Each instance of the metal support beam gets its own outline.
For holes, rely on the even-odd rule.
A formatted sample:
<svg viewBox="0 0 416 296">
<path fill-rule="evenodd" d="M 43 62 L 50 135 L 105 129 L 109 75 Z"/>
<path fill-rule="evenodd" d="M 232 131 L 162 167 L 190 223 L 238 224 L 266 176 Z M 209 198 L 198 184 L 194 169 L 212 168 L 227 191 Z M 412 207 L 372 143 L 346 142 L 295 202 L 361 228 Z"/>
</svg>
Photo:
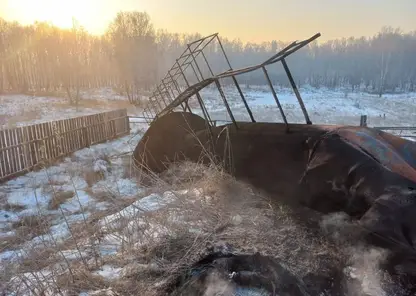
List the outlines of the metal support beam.
<svg viewBox="0 0 416 296">
<path fill-rule="evenodd" d="M 228 58 L 226 54 L 223 46 L 219 37 L 218 38 L 218 34 L 216 37 L 221 49 L 226 60 L 230 70 L 232 70 L 232 67 Z"/>
<path fill-rule="evenodd" d="M 178 96 L 181 92 L 178 85 L 177 84 L 176 80 L 174 80 L 170 72 L 168 72 L 168 74 L 170 78 L 172 83 L 176 89 L 178 93 Z M 185 107 L 182 103 L 181 106 L 186 113 L 186 105 L 185 103 Z M 174 96 L 173 89 L 172 91 L 172 92 Z"/>
<path fill-rule="evenodd" d="M 210 72 L 211 76 L 214 76 L 214 74 L 210 65 L 204 53 L 205 52 L 201 52 L 204 60 L 205 60 L 205 62 Z"/>
<path fill-rule="evenodd" d="M 215 83 L 219 91 L 225 105 L 228 113 L 236 128 L 237 130 L 238 128 L 238 126 L 233 114 L 229 105 L 226 99 L 226 97 L 223 91 L 219 81 L 218 82 L 218 78 L 216 81 L 215 79 Z"/>
<path fill-rule="evenodd" d="M 252 122 L 256 122 L 252 113 L 251 109 L 250 109 L 243 93 L 239 85 L 235 76 L 232 76 L 232 78 L 237 89 L 241 97 L 247 111 L 249 115 Z"/>
<path fill-rule="evenodd" d="M 234 83 L 238 91 L 246 109 L 249 115 L 252 122 L 255 122 L 255 120 L 251 110 L 249 107 L 249 106 L 241 89 L 235 76 L 231 76 Z M 219 37 L 217 35 L 217 40 L 219 44 L 225 58 L 229 67 L 230 72 L 231 71 L 233 70 L 230 62 L 222 44 Z"/>
<path fill-rule="evenodd" d="M 200 68 L 197 62 L 193 52 L 191 52 L 192 57 L 194 64 L 195 64 L 198 71 L 201 77 L 201 80 L 204 80 L 204 77 Z M 190 51 L 190 48 L 188 44 L 188 48 Z"/>
<path fill-rule="evenodd" d="M 264 73 L 268 83 L 271 91 L 279 109 L 283 120 L 287 127 L 288 130 L 288 124 L 286 116 L 283 110 L 279 100 L 276 93 L 269 76 L 266 68 L 264 67 L 262 67 Z"/>
<path fill-rule="evenodd" d="M 213 134 L 210 122 L 211 122 L 208 112 L 205 107 L 205 105 L 198 91 L 196 94 L 198 102 L 203 113 L 203 115 L 206 121 L 211 137 L 213 138 Z M 183 71 L 182 72 L 182 67 L 181 67 L 178 62 L 179 69 L 180 69 L 184 80 L 188 87 L 190 86 L 190 85 Z"/>
<path fill-rule="evenodd" d="M 281 61 L 289 80 L 293 90 L 294 91 L 301 108 L 305 118 L 307 124 L 312 124 L 311 120 L 310 119 L 305 106 L 302 99 L 294 80 L 287 64 L 284 58 Z"/>
<path fill-rule="evenodd" d="M 161 98 L 165 106 L 165 108 L 168 104 L 165 99 L 160 89 L 159 85 L 157 86 L 157 90 L 159 94 L 159 95 Z"/>
</svg>

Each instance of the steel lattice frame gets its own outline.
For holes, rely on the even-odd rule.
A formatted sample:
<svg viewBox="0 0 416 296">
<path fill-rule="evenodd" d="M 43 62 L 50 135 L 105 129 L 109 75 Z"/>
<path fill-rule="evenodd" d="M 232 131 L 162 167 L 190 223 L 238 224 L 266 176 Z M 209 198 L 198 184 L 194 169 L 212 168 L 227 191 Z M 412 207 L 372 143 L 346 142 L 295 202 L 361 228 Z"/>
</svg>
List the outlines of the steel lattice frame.
<svg viewBox="0 0 416 296">
<path fill-rule="evenodd" d="M 282 118 L 285 124 L 288 125 L 287 119 L 271 81 L 267 70 L 267 66 L 281 62 L 304 115 L 306 124 L 312 124 L 300 94 L 285 59 L 290 55 L 307 45 L 321 36 L 320 32 L 310 38 L 302 41 L 296 41 L 284 48 L 264 62 L 260 64 L 253 66 L 236 70 L 233 70 L 229 60 L 217 32 L 215 33 L 187 44 L 187 47 L 161 81 L 149 98 L 149 106 L 143 110 L 143 114 L 149 124 L 153 120 L 168 113 L 180 106 L 185 111 L 192 112 L 188 102 L 192 96 L 196 96 L 198 102 L 204 117 L 208 122 L 212 123 L 209 113 L 199 92 L 204 88 L 213 83 L 215 83 L 232 122 L 238 129 L 238 125 L 236 121 L 221 85 L 220 80 L 226 78 L 231 78 L 238 91 L 238 92 L 252 122 L 256 121 L 238 82 L 236 76 L 257 70 L 262 69 L 269 86 L 280 112 Z M 205 55 L 204 51 L 208 45 L 214 42 L 216 41 L 229 68 L 224 72 L 215 74 Z M 202 57 L 210 73 L 210 77 L 205 78 L 201 70 L 197 60 L 198 55 Z M 185 71 L 190 67 L 193 73 L 193 78 L 196 78 L 197 83 L 191 85 L 189 81 L 191 77 L 188 78 Z M 186 85 L 185 90 L 180 86 L 179 79 L 183 79 Z"/>
</svg>

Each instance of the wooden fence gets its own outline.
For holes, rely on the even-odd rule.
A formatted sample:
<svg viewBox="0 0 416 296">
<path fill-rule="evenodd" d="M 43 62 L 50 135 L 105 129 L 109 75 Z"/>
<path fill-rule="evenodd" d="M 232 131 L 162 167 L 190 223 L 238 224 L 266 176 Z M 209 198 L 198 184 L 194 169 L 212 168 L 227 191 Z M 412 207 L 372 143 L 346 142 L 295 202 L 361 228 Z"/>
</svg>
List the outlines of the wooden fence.
<svg viewBox="0 0 416 296">
<path fill-rule="evenodd" d="M 129 121 L 126 109 L 121 109 L 108 112 L 61 120 L 10 129 L 0 130 L 0 181 L 7 179 L 28 171 L 39 165 L 44 164 L 48 161 L 67 155 L 80 149 L 125 135 L 130 132 Z"/>
</svg>

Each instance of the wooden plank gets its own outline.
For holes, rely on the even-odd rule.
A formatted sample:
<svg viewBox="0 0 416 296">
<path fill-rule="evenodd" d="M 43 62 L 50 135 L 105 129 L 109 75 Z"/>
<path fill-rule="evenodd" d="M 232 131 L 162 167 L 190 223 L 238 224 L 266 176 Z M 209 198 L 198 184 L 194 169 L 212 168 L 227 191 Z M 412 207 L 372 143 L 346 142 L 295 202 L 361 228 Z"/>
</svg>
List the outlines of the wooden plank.
<svg viewBox="0 0 416 296">
<path fill-rule="evenodd" d="M 19 166 L 18 161 L 19 157 L 17 152 L 16 141 L 14 135 L 14 133 L 15 129 L 9 129 L 8 132 L 8 134 L 10 142 L 9 146 L 13 146 L 10 150 L 12 154 L 12 165 L 13 169 L 11 173 L 13 174 L 17 172 L 18 172 Z"/>
<path fill-rule="evenodd" d="M 85 126 L 84 133 L 84 137 L 85 141 L 84 145 L 86 145 L 83 147 L 89 147 L 90 143 L 91 143 L 90 132 L 91 132 L 90 125 L 90 117 L 88 116 L 85 117 L 85 121 L 84 128 Z"/>
<path fill-rule="evenodd" d="M 110 137 L 110 133 L 108 117 L 108 113 L 107 111 L 104 115 L 104 126 L 105 138 L 107 141 Z"/>
<path fill-rule="evenodd" d="M 38 124 L 36 125 L 35 126 L 35 137 L 37 141 L 36 142 L 36 149 L 38 160 L 38 164 L 42 163 L 42 160 L 44 156 L 44 153 L 42 152 L 43 148 L 42 149 L 43 144 L 42 139 L 41 126 L 42 125 Z"/>
<path fill-rule="evenodd" d="M 50 137 L 48 128 L 48 124 L 46 123 L 42 123 L 43 132 L 44 132 L 46 152 L 46 161 L 50 160 L 52 156 L 51 153 L 50 141 Z"/>
<path fill-rule="evenodd" d="M 68 134 L 69 130 L 67 124 L 68 120 L 66 119 L 65 121 L 64 119 L 62 125 L 63 123 L 64 137 L 64 153 L 66 154 L 70 153 L 71 150 L 70 149 L 69 132 Z"/>
<path fill-rule="evenodd" d="M 67 145 L 67 138 L 65 124 L 65 120 L 61 120 L 60 122 L 61 136 L 61 153 L 62 155 L 66 155 L 68 150 Z"/>
<path fill-rule="evenodd" d="M 51 158 L 55 159 L 58 157 L 57 148 L 56 149 L 57 143 L 57 137 L 56 122 L 54 121 L 50 121 L 52 122 L 48 122 L 48 126 L 50 133 L 50 138 L 51 154 Z"/>
<path fill-rule="evenodd" d="M 23 171 L 26 167 L 25 160 L 24 147 L 25 145 L 23 141 L 22 131 L 22 127 L 20 127 L 15 130 L 15 134 L 16 140 L 18 146 L 19 164 L 19 171 Z"/>
<path fill-rule="evenodd" d="M 98 142 L 102 142 L 103 141 L 102 130 L 102 120 L 101 115 L 103 114 L 97 114 L 97 140 Z"/>
<path fill-rule="evenodd" d="M 102 121 L 101 114 L 97 114 L 97 140 L 98 142 L 102 142 L 103 141 L 102 130 Z"/>
<path fill-rule="evenodd" d="M 77 150 L 84 148 L 84 141 L 85 141 L 82 128 L 83 127 L 83 123 L 82 116 L 81 118 L 77 118 L 73 120 L 73 131 L 72 135 L 75 141 L 74 141 L 76 144 Z"/>
<path fill-rule="evenodd" d="M 20 158 L 17 139 L 16 134 L 16 128 L 10 130 L 10 135 L 12 140 L 12 144 L 16 147 L 13 147 L 13 149 L 15 156 L 15 173 L 20 171 Z"/>
<path fill-rule="evenodd" d="M 10 149 L 9 152 L 9 156 L 10 170 L 9 174 L 12 174 L 16 172 L 16 161 L 15 163 L 16 158 L 15 151 L 14 149 Z M 11 146 L 14 144 L 11 136 L 11 132 L 10 129 L 8 129 L 4 132 L 6 132 L 6 142 L 7 140 L 6 148 L 7 146 Z"/>
<path fill-rule="evenodd" d="M 38 140 L 39 145 L 38 145 L 40 160 L 41 163 L 45 163 L 44 162 L 46 158 L 46 148 L 45 135 L 43 127 L 43 124 L 39 124 L 37 127 L 37 131 L 39 142 Z"/>
<path fill-rule="evenodd" d="M 1 177 L 5 177 L 8 173 L 7 165 L 6 160 L 7 162 L 6 155 L 6 151 L 0 151 L 0 171 Z M 5 147 L 4 135 L 4 131 L 0 130 L 0 147 Z"/>
<path fill-rule="evenodd" d="M 5 151 L 5 158 L 6 172 L 6 176 L 10 174 L 11 174 L 12 170 L 10 158 L 11 155 L 9 150 Z M 8 147 L 7 134 L 7 130 L 5 130 L 2 132 L 2 136 L 4 147 Z"/>
<path fill-rule="evenodd" d="M 25 126 L 22 129 L 22 135 L 24 143 L 26 143 L 23 148 L 24 157 L 25 161 L 25 168 L 28 170 L 32 167 L 33 163 L 31 157 L 30 151 L 29 132 L 29 128 L 31 127 Z"/>
<path fill-rule="evenodd" d="M 20 165 L 20 171 L 23 171 L 25 168 L 26 170 L 27 163 L 26 165 L 25 151 L 25 147 L 26 145 L 23 138 L 22 127 L 19 127 L 16 131 L 17 142 L 19 146 Z"/>
<path fill-rule="evenodd" d="M 54 158 L 56 158 L 60 156 L 59 149 L 59 142 L 60 134 L 59 130 L 57 126 L 58 125 L 58 121 L 53 121 L 50 123 L 52 134 L 52 142 Z"/>
<path fill-rule="evenodd" d="M 55 139 L 56 145 L 55 150 L 56 148 L 56 152 L 59 157 L 63 155 L 62 150 L 62 144 L 63 146 L 62 139 L 62 130 L 61 126 L 62 120 L 59 120 L 55 122 L 55 131 L 56 135 Z"/>
<path fill-rule="evenodd" d="M 34 166 L 38 163 L 38 159 L 36 149 L 37 143 L 34 141 L 36 140 L 35 125 L 34 127 L 33 125 L 28 127 L 28 139 L 30 143 L 29 146 L 29 152 L 31 155 L 32 162 L 32 166 Z"/>
<path fill-rule="evenodd" d="M 93 116 L 89 116 L 89 133 L 90 145 L 93 145 L 95 142 L 96 127 L 95 124 L 95 116 L 91 115 Z"/>
<path fill-rule="evenodd" d="M 53 135 L 51 126 L 51 122 L 47 122 L 44 124 L 47 137 L 48 156 L 48 160 L 52 160 L 54 157 L 53 148 L 53 144 L 52 139 L 53 141 Z"/>
<path fill-rule="evenodd" d="M 40 131 L 40 124 L 37 124 L 33 126 L 33 135 L 36 141 L 35 142 L 35 151 L 37 160 L 37 164 L 41 163 L 42 159 L 42 155 L 41 148 L 42 144 L 40 140 L 41 136 Z"/>
<path fill-rule="evenodd" d="M 80 149 L 79 143 L 77 141 L 76 123 L 76 119 L 71 119 L 69 122 L 70 128 L 71 134 L 70 132 L 71 138 L 72 143 L 73 141 L 72 150 L 71 152 L 73 152 L 79 149 Z"/>
<path fill-rule="evenodd" d="M 40 124 L 40 128 L 41 136 L 43 149 L 42 147 L 43 159 L 44 163 L 47 159 L 48 161 L 48 151 L 46 137 L 47 136 L 45 128 L 45 124 L 43 123 Z"/>
<path fill-rule="evenodd" d="M 72 153 L 75 150 L 76 144 L 74 140 L 73 133 L 72 123 L 72 119 L 67 119 L 65 125 L 66 123 L 66 128 L 67 132 L 66 137 L 68 141 L 68 153 Z"/>
<path fill-rule="evenodd" d="M 89 119 L 89 131 L 90 145 L 94 144 L 95 138 L 95 124 L 94 126 L 95 120 L 95 116 L 90 116 Z"/>
<path fill-rule="evenodd" d="M 76 144 L 78 149 L 80 149 L 84 147 L 84 143 L 85 141 L 83 131 L 83 119 L 82 117 L 74 120 L 74 122 L 76 129 L 72 134 L 76 140 Z"/>
<path fill-rule="evenodd" d="M 74 144 L 72 140 L 71 142 L 71 134 L 70 123 L 70 119 L 65 119 L 67 120 L 64 120 L 65 131 L 66 131 L 65 137 L 67 144 L 67 148 L 66 153 L 70 153 L 74 150 L 72 150 Z"/>
<path fill-rule="evenodd" d="M 100 116 L 100 123 L 101 121 L 100 128 L 100 133 L 101 141 L 105 141 L 106 139 L 105 130 L 105 126 L 104 113 L 101 113 Z"/>
<path fill-rule="evenodd" d="M 82 116 L 81 118 L 75 119 L 74 122 L 74 128 L 76 128 L 76 131 L 74 131 L 73 135 L 76 139 L 77 145 L 77 149 L 81 149 L 85 147 L 85 137 L 83 133 L 83 121 Z"/>
<path fill-rule="evenodd" d="M 90 136 L 91 140 L 90 144 L 91 146 L 94 142 L 96 137 L 95 136 L 96 127 L 95 124 L 95 116 L 90 116 L 90 123 L 89 121 L 90 125 Z"/>
</svg>

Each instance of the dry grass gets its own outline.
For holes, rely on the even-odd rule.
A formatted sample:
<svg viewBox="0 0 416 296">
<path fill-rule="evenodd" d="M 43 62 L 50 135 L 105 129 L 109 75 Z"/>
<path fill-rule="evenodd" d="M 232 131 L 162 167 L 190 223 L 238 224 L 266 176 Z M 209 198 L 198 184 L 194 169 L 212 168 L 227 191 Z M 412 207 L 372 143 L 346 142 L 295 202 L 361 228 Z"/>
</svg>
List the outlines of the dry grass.
<svg viewBox="0 0 416 296">
<path fill-rule="evenodd" d="M 59 206 L 75 196 L 75 192 L 73 191 L 58 191 L 53 194 L 48 206 L 48 209 L 51 210 L 55 210 L 59 209 Z"/>
<path fill-rule="evenodd" d="M 315 235 L 297 224 L 290 209 L 274 204 L 264 195 L 256 191 L 250 186 L 234 179 L 213 162 L 210 166 L 187 162 L 172 166 L 160 177 L 140 173 L 140 180 L 146 180 L 148 189 L 142 194 L 175 191 L 175 201 L 154 212 L 120 215 L 102 227 L 103 217 L 116 213 L 136 200 L 119 200 L 116 196 L 103 194 L 94 196 L 97 200 L 111 202 L 113 206 L 107 211 L 93 214 L 88 220 L 71 225 L 71 237 L 63 243 L 51 242 L 44 252 L 35 252 L 22 262 L 13 274 L 24 280 L 28 278 L 23 272 L 35 272 L 45 268 L 53 271 L 53 280 L 46 281 L 41 277 L 31 282 L 30 289 L 34 291 L 44 291 L 48 289 L 57 295 L 77 295 L 81 292 L 101 290 L 105 293 L 109 291 L 115 295 L 163 295 L 176 279 L 195 262 L 222 243 L 228 243 L 239 252 L 256 252 L 284 259 L 294 273 L 300 276 L 322 270 L 325 262 L 329 260 L 340 262 L 342 258 L 342 253 L 336 254 L 332 245 L 321 237 Z M 110 256 L 100 255 L 97 251 L 99 244 L 104 242 L 108 234 L 121 242 L 118 253 Z M 104 264 L 120 267 L 122 270 L 120 278 L 108 279 L 95 275 L 94 271 Z M 80 260 L 63 260 L 61 255 L 64 250 L 74 250 L 79 254 Z M 70 194 L 64 193 L 51 202 L 55 207 L 66 200 Z M 90 187 L 101 178 L 95 174 L 86 175 L 86 179 Z M 39 220 L 32 223 L 40 229 L 44 226 Z M 59 263 L 66 268 L 54 267 Z M 11 279 L 10 275 L 2 280 Z M 126 165 L 131 164 L 126 160 Z"/>
<path fill-rule="evenodd" d="M 1 206 L 1 208 L 7 211 L 16 212 L 18 212 L 24 210 L 25 208 L 24 206 L 16 204 L 11 204 L 7 202 Z"/>
<path fill-rule="evenodd" d="M 99 290 L 108 288 L 109 285 L 105 279 L 98 275 L 94 275 L 90 270 L 86 269 L 83 265 L 78 263 L 71 265 L 72 273 L 65 273 L 57 277 L 56 284 L 62 291 L 66 291 L 66 295 L 71 295 L 78 296 L 81 292 L 91 290 Z"/>
<path fill-rule="evenodd" d="M 179 167 L 173 168 L 165 174 L 164 179 L 158 180 L 157 187 L 163 191 L 167 187 L 179 190 L 184 183 L 188 187 L 202 189 L 202 193 L 196 196 L 191 193 L 177 196 L 177 200 L 172 204 L 150 215 L 140 216 L 140 222 L 160 231 L 163 235 L 155 238 L 150 233 L 142 232 L 142 236 L 149 235 L 139 247 L 135 243 L 125 249 L 125 256 L 135 258 L 135 262 L 147 265 L 149 270 L 144 273 L 143 268 L 139 268 L 139 274 L 130 273 L 129 278 L 141 283 L 143 295 L 154 295 L 156 286 L 160 287 L 160 293 L 172 283 L 176 277 L 183 273 L 188 267 L 203 256 L 219 242 L 226 242 L 231 245 L 237 250 L 244 252 L 253 252 L 260 251 L 264 254 L 282 258 L 291 266 L 293 272 L 302 275 L 317 271 L 322 268 L 321 262 L 327 259 L 340 262 L 342 254 L 337 255 L 334 251 L 334 246 L 322 239 L 297 226 L 291 217 L 290 210 L 283 207 L 277 208 L 266 198 L 255 193 L 251 187 L 235 180 L 216 167 L 207 168 L 196 164 L 188 163 Z M 117 291 L 125 296 L 129 293 L 125 290 L 121 290 L 116 285 Z M 320 260 L 312 260 L 315 256 L 320 256 Z M 158 266 L 157 273 L 154 269 L 154 263 Z"/>
<path fill-rule="evenodd" d="M 105 178 L 102 172 L 96 172 L 92 169 L 89 168 L 84 171 L 83 176 L 89 187 L 91 187 L 98 182 L 104 179 Z"/>
<path fill-rule="evenodd" d="M 22 217 L 20 221 L 13 223 L 12 228 L 16 230 L 17 237 L 24 239 L 28 239 L 28 237 L 33 237 L 41 235 L 46 233 L 51 225 L 50 221 L 44 216 L 32 215 L 34 216 L 26 216 Z"/>
</svg>

